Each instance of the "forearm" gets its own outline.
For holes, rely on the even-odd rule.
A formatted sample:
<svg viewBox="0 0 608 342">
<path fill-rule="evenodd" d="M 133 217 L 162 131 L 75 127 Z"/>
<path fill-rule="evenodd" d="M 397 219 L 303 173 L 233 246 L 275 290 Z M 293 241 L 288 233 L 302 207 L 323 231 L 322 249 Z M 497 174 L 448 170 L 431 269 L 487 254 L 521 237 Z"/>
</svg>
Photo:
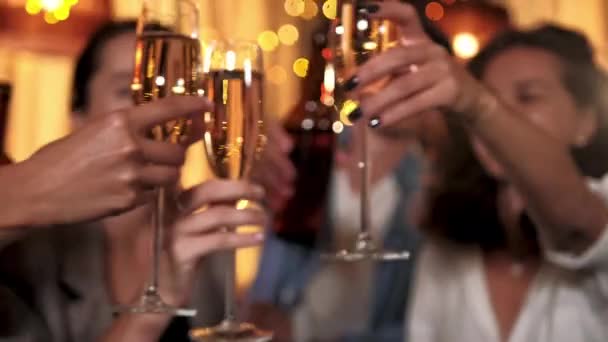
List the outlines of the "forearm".
<svg viewBox="0 0 608 342">
<path fill-rule="evenodd" d="M 543 234 L 557 247 L 579 252 L 584 250 L 599 237 L 608 221 L 608 211 L 602 200 L 590 191 L 583 176 L 578 170 L 570 154 L 568 147 L 555 140 L 520 116 L 492 98 L 481 100 L 480 114 L 469 125 L 471 130 L 483 143 L 504 169 L 507 177 L 516 187 L 526 201 L 527 207 L 540 225 L 540 229 L 544 229 Z M 487 93 L 483 96 L 493 96 Z"/>
<path fill-rule="evenodd" d="M 131 315 L 125 314 L 118 318 L 99 341 L 100 342 L 113 342 L 118 341 L 141 342 L 157 342 L 169 323 L 170 318 L 165 315 L 156 314 L 146 315 Z"/>
<path fill-rule="evenodd" d="M 23 164 L 21 163 L 0 167 L 0 206 L 1 210 L 0 217 L 0 241 L 15 238 L 23 234 L 27 227 L 35 226 L 40 218 L 37 213 L 37 209 L 40 201 L 36 199 L 32 189 L 28 189 L 27 184 L 27 174 L 24 175 Z"/>
</svg>

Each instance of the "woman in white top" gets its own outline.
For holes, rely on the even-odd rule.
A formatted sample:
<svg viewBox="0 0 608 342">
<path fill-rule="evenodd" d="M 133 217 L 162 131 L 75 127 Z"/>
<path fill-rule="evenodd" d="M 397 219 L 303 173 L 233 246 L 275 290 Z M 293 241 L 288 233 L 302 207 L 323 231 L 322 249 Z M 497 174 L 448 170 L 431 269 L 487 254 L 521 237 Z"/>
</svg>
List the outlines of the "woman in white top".
<svg viewBox="0 0 608 342">
<path fill-rule="evenodd" d="M 601 85 L 600 71 L 593 65 L 592 53 L 584 37 L 555 27 L 547 27 L 526 33 L 510 33 L 483 54 L 474 66 L 485 87 L 423 34 L 412 6 L 395 2 L 384 2 L 367 6 L 371 16 L 391 19 L 401 25 L 402 45 L 371 60 L 348 82 L 354 96 L 369 83 L 390 76 L 391 81 L 381 94 L 360 98 L 361 117 L 379 130 L 406 131 L 411 129 L 413 119 L 442 108 L 450 128 L 451 138 L 435 170 L 427 195 L 428 209 L 424 225 L 431 238 L 420 254 L 408 326 L 409 342 L 449 341 L 518 342 L 608 341 L 608 207 L 608 182 L 604 183 L 601 176 L 608 170 L 600 160 L 588 158 L 601 143 L 603 129 L 596 102 Z M 577 164 L 572 152 L 580 157 Z"/>
</svg>

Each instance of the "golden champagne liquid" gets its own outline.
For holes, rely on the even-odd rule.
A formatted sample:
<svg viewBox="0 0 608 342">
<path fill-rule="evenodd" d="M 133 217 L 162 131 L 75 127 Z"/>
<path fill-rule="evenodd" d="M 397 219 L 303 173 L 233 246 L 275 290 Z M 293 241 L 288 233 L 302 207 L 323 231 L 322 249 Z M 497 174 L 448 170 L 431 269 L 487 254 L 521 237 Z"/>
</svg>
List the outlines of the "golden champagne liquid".
<svg viewBox="0 0 608 342">
<path fill-rule="evenodd" d="M 358 11 L 352 2 L 346 1 L 341 4 L 339 15 L 332 34 L 334 37 L 333 47 L 336 55 L 334 67 L 337 75 L 338 84 L 341 85 L 356 72 L 356 68 L 363 64 L 375 55 L 379 54 L 395 46 L 397 41 L 398 34 L 396 25 L 388 20 L 372 19 L 364 12 Z M 366 88 L 366 90 L 378 91 L 388 80 L 382 80 Z"/>
<path fill-rule="evenodd" d="M 262 77 L 260 73 L 239 70 L 225 71 L 213 71 L 207 74 L 203 82 L 205 94 L 215 105 L 214 112 L 204 113 L 204 131 L 203 140 L 209 164 L 216 177 L 230 179 L 243 179 L 248 177 L 254 160 L 258 157 L 265 142 L 265 138 L 263 130 L 262 95 Z"/>
<path fill-rule="evenodd" d="M 200 59 L 200 44 L 198 40 L 182 35 L 163 32 L 144 33 L 137 37 L 134 75 L 132 85 L 133 97 L 136 104 L 142 104 L 170 96 L 183 96 L 196 94 L 198 87 L 198 80 L 197 69 Z M 152 134 L 156 140 L 169 141 L 177 143 L 186 136 L 188 124 L 187 119 L 176 119 L 157 126 L 152 129 Z"/>
</svg>

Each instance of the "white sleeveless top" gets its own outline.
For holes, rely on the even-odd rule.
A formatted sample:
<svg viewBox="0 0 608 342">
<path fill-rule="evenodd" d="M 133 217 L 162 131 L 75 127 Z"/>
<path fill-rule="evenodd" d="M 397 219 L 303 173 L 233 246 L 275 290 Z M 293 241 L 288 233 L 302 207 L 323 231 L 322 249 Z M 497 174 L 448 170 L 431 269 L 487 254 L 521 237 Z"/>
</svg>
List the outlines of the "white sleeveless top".
<svg viewBox="0 0 608 342">
<path fill-rule="evenodd" d="M 599 239 L 587 252 L 577 256 L 545 249 L 545 260 L 531 286 L 512 331 L 508 342 L 608 342 L 608 228 Z M 487 291 L 480 251 L 475 249 L 452 249 L 430 242 L 424 246 L 418 259 L 407 330 L 408 342 L 501 342 L 498 327 Z M 590 187 L 608 201 L 608 176 L 599 182 L 592 181 Z"/>
</svg>

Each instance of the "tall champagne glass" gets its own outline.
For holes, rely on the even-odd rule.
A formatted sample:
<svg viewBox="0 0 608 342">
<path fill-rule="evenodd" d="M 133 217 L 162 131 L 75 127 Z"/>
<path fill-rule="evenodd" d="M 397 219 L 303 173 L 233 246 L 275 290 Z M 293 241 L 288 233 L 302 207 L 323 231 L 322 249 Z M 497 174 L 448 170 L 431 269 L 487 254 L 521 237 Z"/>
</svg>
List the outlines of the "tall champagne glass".
<svg viewBox="0 0 608 342">
<path fill-rule="evenodd" d="M 198 75 L 196 71 L 200 64 L 200 43 L 198 39 L 199 17 L 198 9 L 194 2 L 186 0 L 145 0 L 137 25 L 137 38 L 135 58 L 135 67 L 132 84 L 133 97 L 136 105 L 147 103 L 166 97 L 196 95 L 198 88 Z M 117 308 L 121 312 L 170 314 L 182 316 L 192 316 L 197 312 L 192 309 L 178 308 L 168 304 L 161 297 L 159 290 L 159 272 L 160 260 L 163 244 L 163 232 L 167 219 L 165 212 L 168 204 L 167 189 L 160 187 L 156 189 L 153 222 L 154 230 L 153 247 L 153 259 L 150 279 L 138 301 L 131 306 Z M 155 126 L 150 133 L 154 139 L 178 144 L 186 138 L 188 123 L 187 119 L 177 119 Z"/>
<path fill-rule="evenodd" d="M 260 155 L 266 139 L 263 130 L 263 78 L 262 74 L 263 66 L 261 50 L 253 42 L 214 42 L 204 48 L 202 70 L 203 78 L 202 93 L 215 104 L 214 112 L 205 113 L 203 119 L 204 126 L 203 141 L 209 165 L 217 178 L 236 180 L 248 179 L 253 162 Z M 235 252 L 229 250 L 226 254 L 225 277 L 225 318 L 218 326 L 191 330 L 191 337 L 197 341 L 248 341 L 255 342 L 270 341 L 273 333 L 260 330 L 251 324 L 239 322 L 236 317 L 235 310 Z M 226 232 L 233 231 L 237 227 L 225 227 Z"/>
<path fill-rule="evenodd" d="M 363 6 L 367 1 L 355 0 L 337 0 L 337 13 L 328 33 L 328 45 L 332 52 L 331 65 L 335 73 L 336 81 L 335 102 L 341 118 L 346 124 L 351 125 L 346 116 L 358 106 L 356 102 L 348 99 L 343 87 L 346 80 L 356 72 L 356 68 L 367 61 L 373 56 L 389 49 L 396 44 L 397 30 L 396 26 L 388 20 L 371 19 Z M 368 259 L 387 261 L 409 259 L 409 251 L 395 251 L 382 249 L 372 238 L 370 223 L 370 204 L 369 200 L 371 165 L 368 153 L 368 142 L 369 128 L 367 123 L 359 122 L 354 127 L 358 132 L 355 149 L 357 156 L 357 167 L 360 173 L 360 231 L 352 248 L 322 255 L 326 259 L 330 260 L 351 262 Z M 381 80 L 362 91 L 368 93 L 381 92 L 385 82 Z"/>
</svg>

